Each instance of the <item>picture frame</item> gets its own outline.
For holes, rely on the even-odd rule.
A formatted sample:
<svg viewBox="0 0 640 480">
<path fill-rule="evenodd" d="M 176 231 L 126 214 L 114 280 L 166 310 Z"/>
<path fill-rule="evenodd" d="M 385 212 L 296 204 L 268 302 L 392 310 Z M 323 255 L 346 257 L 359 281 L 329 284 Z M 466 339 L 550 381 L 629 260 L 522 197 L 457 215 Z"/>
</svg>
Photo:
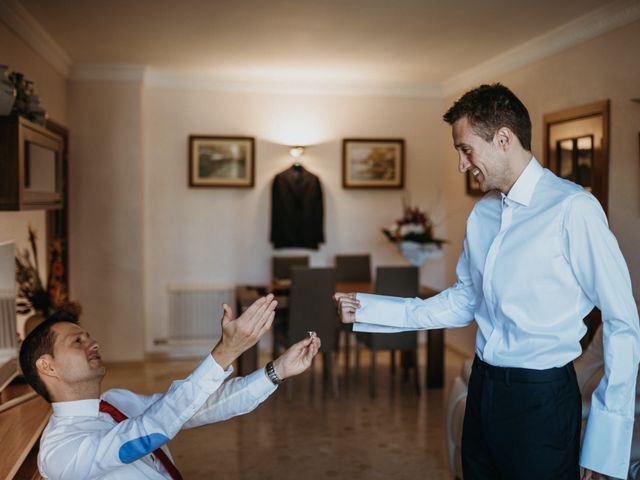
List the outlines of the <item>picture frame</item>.
<svg viewBox="0 0 640 480">
<path fill-rule="evenodd" d="M 190 187 L 217 188 L 221 187 L 234 188 L 253 188 L 255 181 L 255 137 L 235 136 L 189 135 L 188 178 Z"/>
<path fill-rule="evenodd" d="M 343 140 L 342 151 L 342 172 L 343 188 L 367 188 L 400 189 L 404 187 L 404 139 L 374 139 L 348 138 Z"/>
<path fill-rule="evenodd" d="M 602 206 L 604 211 L 608 212 L 609 138 L 610 100 L 604 100 L 589 104 L 571 108 L 543 115 L 544 129 L 544 165 L 560 177 L 574 182 L 582 186 L 593 194 Z"/>
<path fill-rule="evenodd" d="M 471 172 L 471 170 L 467 170 L 465 175 L 466 177 L 466 193 L 471 196 L 483 196 L 485 192 L 482 191 L 479 183 L 476 178 Z"/>
</svg>

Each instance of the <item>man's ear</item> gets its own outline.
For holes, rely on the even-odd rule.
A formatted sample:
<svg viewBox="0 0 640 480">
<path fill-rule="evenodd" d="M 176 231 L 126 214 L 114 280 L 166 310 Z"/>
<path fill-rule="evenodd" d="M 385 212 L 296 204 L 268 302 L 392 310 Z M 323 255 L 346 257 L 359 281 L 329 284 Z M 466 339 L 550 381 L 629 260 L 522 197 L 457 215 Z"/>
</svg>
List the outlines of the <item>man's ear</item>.
<svg viewBox="0 0 640 480">
<path fill-rule="evenodd" d="M 52 377 L 57 377 L 57 375 L 53 363 L 53 357 L 49 354 L 45 354 L 36 360 L 35 366 L 36 365 L 37 372 L 41 375 Z"/>
<path fill-rule="evenodd" d="M 501 150 L 506 151 L 511 147 L 514 140 L 514 135 L 512 131 L 507 127 L 502 127 L 498 129 L 494 137 L 496 144 Z"/>
</svg>

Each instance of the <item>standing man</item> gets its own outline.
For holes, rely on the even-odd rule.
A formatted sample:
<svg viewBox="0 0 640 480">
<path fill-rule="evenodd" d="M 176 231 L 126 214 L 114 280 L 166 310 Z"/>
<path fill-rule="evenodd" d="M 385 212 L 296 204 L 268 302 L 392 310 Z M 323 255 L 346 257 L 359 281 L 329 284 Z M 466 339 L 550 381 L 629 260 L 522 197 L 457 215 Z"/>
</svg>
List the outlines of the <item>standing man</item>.
<svg viewBox="0 0 640 480">
<path fill-rule="evenodd" d="M 75 320 L 63 316 L 50 318 L 34 329 L 23 342 L 20 353 L 20 364 L 26 379 L 35 390 L 52 404 L 53 414 L 42 436 L 38 459 L 39 471 L 45 479 L 72 479 L 111 478 L 121 480 L 146 478 L 182 480 L 165 444 L 183 428 L 191 428 L 220 421 L 251 411 L 276 390 L 276 384 L 307 369 L 320 346 L 320 340 L 316 337 L 305 339 L 295 344 L 274 362 L 246 377 L 240 377 L 224 382 L 232 372 L 231 363 L 246 350 L 254 345 L 270 327 L 273 320 L 276 303 L 270 295 L 258 300 L 237 319 L 232 319 L 231 308 L 224 304 L 221 340 L 194 371 L 184 380 L 174 381 L 167 392 L 150 396 L 137 395 L 127 390 L 113 389 L 101 394 L 101 382 L 106 372 L 97 343 Z"/>
<path fill-rule="evenodd" d="M 475 206 L 468 219 L 463 249 L 456 268 L 457 283 L 428 300 L 336 293 L 343 323 L 355 322 L 354 331 L 393 331 L 461 327 L 477 321 L 476 353 L 469 385 L 462 440 L 462 459 L 464 479 L 579 479 L 579 464 L 585 468 L 585 479 L 596 478 L 596 472 L 620 478 L 627 476 L 634 415 L 635 383 L 640 351 L 640 328 L 627 267 L 598 200 L 578 185 L 561 179 L 540 165 L 531 152 L 531 123 L 527 109 L 510 90 L 501 84 L 483 85 L 464 94 L 443 116 L 452 127 L 453 142 L 459 156 L 459 172 L 471 171 L 486 194 Z M 594 394 L 580 453 L 581 402 L 572 361 L 581 354 L 580 340 L 586 331 L 583 319 L 595 305 L 603 312 L 605 373 Z"/>
</svg>

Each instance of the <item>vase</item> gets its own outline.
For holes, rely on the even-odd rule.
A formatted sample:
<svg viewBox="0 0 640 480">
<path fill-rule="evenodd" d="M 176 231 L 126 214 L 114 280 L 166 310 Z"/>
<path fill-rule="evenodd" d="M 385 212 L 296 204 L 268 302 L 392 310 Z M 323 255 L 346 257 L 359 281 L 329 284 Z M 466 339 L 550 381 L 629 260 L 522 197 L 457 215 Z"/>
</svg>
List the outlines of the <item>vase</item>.
<svg viewBox="0 0 640 480">
<path fill-rule="evenodd" d="M 436 259 L 442 257 L 442 249 L 435 243 L 420 243 L 408 241 L 402 241 L 398 245 L 400 252 L 412 265 L 420 267 L 429 259 Z"/>
<path fill-rule="evenodd" d="M 46 317 L 42 312 L 37 311 L 32 313 L 26 320 L 24 326 L 24 333 L 25 337 L 39 325 L 44 322 Z"/>
<path fill-rule="evenodd" d="M 9 79 L 7 74 L 8 70 L 8 65 L 0 65 L 0 116 L 9 115 L 13 107 L 16 95 L 16 90 L 13 84 Z"/>
</svg>

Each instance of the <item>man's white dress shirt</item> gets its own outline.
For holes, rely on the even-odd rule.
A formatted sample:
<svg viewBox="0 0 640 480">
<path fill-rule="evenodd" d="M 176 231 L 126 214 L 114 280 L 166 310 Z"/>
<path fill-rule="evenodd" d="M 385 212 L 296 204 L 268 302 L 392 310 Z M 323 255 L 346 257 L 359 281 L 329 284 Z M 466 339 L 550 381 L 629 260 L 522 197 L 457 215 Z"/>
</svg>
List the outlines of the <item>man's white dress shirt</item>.
<svg viewBox="0 0 640 480">
<path fill-rule="evenodd" d="M 580 464 L 595 471 L 626 479 L 634 418 L 635 384 L 640 351 L 640 333 L 637 307 L 633 298 L 629 273 L 615 238 L 608 227 L 606 216 L 595 197 L 576 184 L 559 178 L 532 158 L 507 195 L 497 192 L 489 192 L 475 206 L 468 219 L 463 249 L 456 268 L 457 283 L 436 296 L 425 300 L 357 294 L 362 306 L 357 310 L 354 331 L 369 332 L 393 332 L 421 329 L 461 327 L 477 321 L 476 353 L 480 359 L 495 366 L 546 369 L 565 365 L 581 355 L 580 340 L 587 330 L 582 319 L 596 306 L 602 311 L 604 331 L 605 373 L 593 396 L 582 447 Z"/>
<path fill-rule="evenodd" d="M 208 354 L 205 359 L 186 379 L 173 382 L 167 393 L 148 396 L 137 395 L 127 390 L 115 389 L 106 391 L 102 397 L 130 418 L 118 424 L 108 413 L 99 412 L 99 399 L 52 403 L 53 414 L 42 436 L 38 461 L 40 472 L 44 478 L 57 479 L 166 479 L 170 477 L 162 465 L 151 452 L 160 447 L 170 456 L 165 444 L 183 428 L 190 428 L 221 421 L 251 411 L 269 396 L 276 388 L 261 369 L 247 376 L 224 381 L 232 372 L 231 367 L 225 371 Z"/>
</svg>

